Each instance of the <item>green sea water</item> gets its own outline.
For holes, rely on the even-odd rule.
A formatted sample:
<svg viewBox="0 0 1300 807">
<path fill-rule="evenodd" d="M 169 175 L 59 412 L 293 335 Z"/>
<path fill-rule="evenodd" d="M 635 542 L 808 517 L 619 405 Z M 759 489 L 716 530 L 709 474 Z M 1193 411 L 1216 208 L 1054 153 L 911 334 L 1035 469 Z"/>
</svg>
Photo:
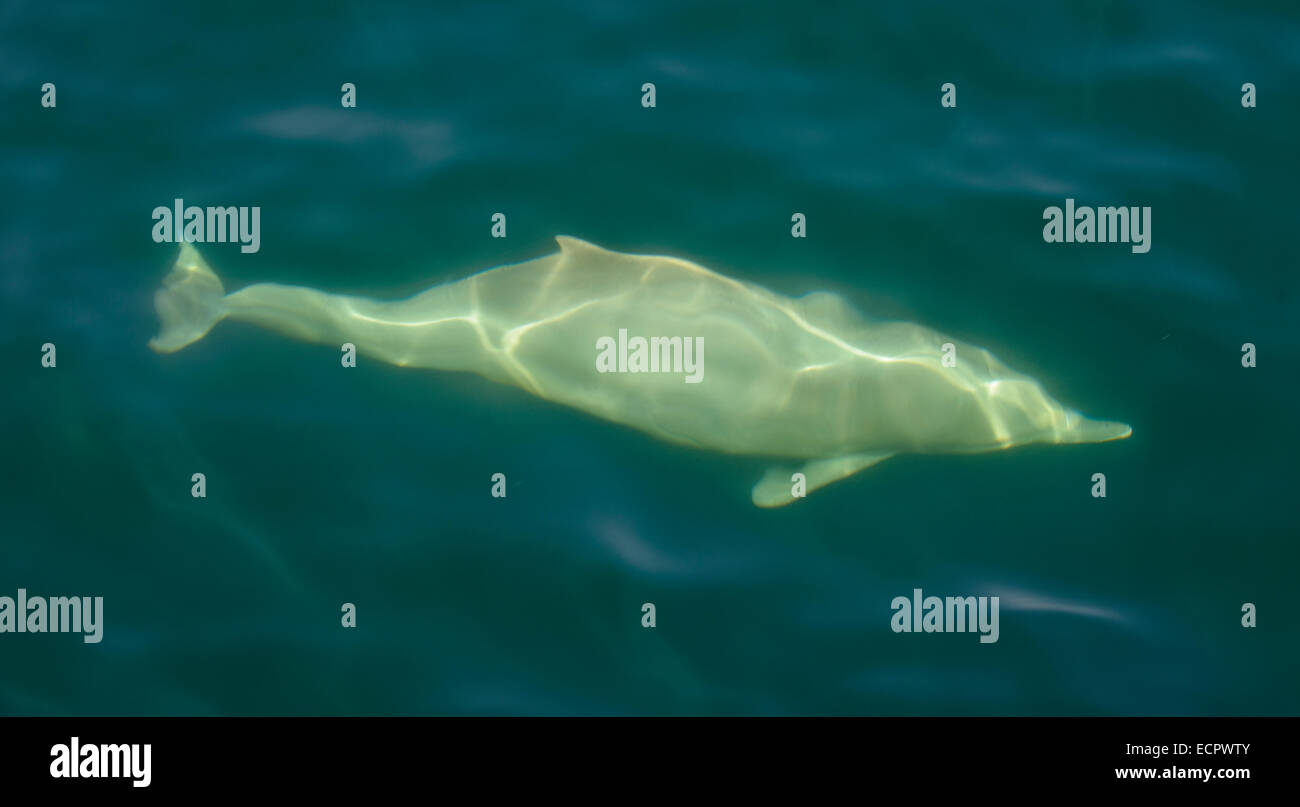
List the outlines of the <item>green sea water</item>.
<svg viewBox="0 0 1300 807">
<path fill-rule="evenodd" d="M 0 715 L 619 714 L 1298 714 L 1297 395 L 1296 127 L 1300 121 L 1300 14 L 1292 3 L 733 4 L 584 2 L 536 4 L 4 4 L 0 22 L 0 595 L 103 596 L 103 638 L 0 632 Z M 755 509 L 748 494 L 765 463 L 678 447 L 472 376 L 409 370 L 365 360 L 343 372 L 337 351 L 230 322 L 173 356 L 152 353 L 153 295 L 177 251 L 150 238 L 154 207 L 186 204 L 260 206 L 261 249 L 211 243 L 203 252 L 229 288 L 270 281 L 393 299 L 490 267 L 551 253 L 558 233 L 623 251 L 677 255 L 790 296 L 830 290 L 871 316 L 920 322 L 987 349 L 1087 415 L 1131 423 L 1131 439 L 1098 445 L 1032 447 L 979 456 L 899 456 L 780 510 Z M 913 592 L 1001 597 L 999 639 L 892 631 L 890 601 Z M 1151 249 L 1043 241 L 1043 210 L 1066 202 L 1151 207 Z M 510 480 L 505 500 L 488 495 L 496 472 Z M 356 84 L 357 107 L 340 106 L 342 83 Z M 193 473 L 206 474 L 207 498 L 191 497 Z M 340 625 L 343 602 L 357 606 L 357 627 Z M 496 212 L 507 215 L 507 238 L 490 237 Z M 791 237 L 792 214 L 805 214 L 807 238 Z M 656 604 L 656 627 L 642 627 L 642 603 Z M 56 345 L 57 367 L 42 367 L 42 344 Z M 1256 345 L 1257 367 L 1242 367 L 1242 344 Z M 1106 474 L 1106 498 L 1092 496 L 1094 473 Z M 1257 608 L 1257 626 L 1242 627 L 1243 603 Z M 941 105 L 943 83 L 955 84 L 956 107 Z M 1256 85 L 1256 107 L 1242 106 L 1243 83 Z M 44 83 L 56 85 L 57 106 L 41 105 Z"/>
</svg>

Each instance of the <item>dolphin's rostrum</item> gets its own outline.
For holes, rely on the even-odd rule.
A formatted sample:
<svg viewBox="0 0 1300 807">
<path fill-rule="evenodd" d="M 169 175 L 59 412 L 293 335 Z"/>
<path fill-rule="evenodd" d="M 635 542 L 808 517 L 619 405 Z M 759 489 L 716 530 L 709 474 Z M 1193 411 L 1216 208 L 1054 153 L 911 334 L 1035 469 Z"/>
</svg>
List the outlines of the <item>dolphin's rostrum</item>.
<svg viewBox="0 0 1300 807">
<path fill-rule="evenodd" d="M 977 453 L 1033 443 L 1092 443 L 1128 437 L 1132 430 L 1123 423 L 1092 420 L 1057 403 L 1035 380 L 1011 370 L 987 352 L 913 323 L 874 321 L 855 312 L 839 297 L 822 291 L 792 299 L 675 257 L 618 253 L 575 238 L 559 236 L 559 253 L 485 271 L 393 303 L 331 294 L 303 287 L 259 283 L 229 294 L 192 244 L 186 243 L 154 302 L 163 327 L 149 345 L 158 352 L 173 352 L 201 338 L 223 317 L 251 322 L 300 340 L 338 345 L 351 341 L 361 354 L 401 366 L 472 372 L 675 443 L 713 451 L 803 461 L 800 469 L 772 467 L 752 489 L 753 503 L 767 508 L 791 503 L 798 471 L 807 493 L 899 453 Z M 601 372 L 597 367 L 598 346 L 620 332 L 695 339 L 709 347 L 700 384 L 669 373 Z"/>
</svg>

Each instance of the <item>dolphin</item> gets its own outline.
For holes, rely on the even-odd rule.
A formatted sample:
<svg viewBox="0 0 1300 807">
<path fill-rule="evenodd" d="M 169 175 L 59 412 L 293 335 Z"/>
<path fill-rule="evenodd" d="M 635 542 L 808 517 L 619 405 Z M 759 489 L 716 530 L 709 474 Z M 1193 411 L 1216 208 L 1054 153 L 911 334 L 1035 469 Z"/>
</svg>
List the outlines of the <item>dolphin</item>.
<svg viewBox="0 0 1300 807">
<path fill-rule="evenodd" d="M 900 453 L 970 454 L 1030 444 L 1094 443 L 1129 437 L 1132 429 L 1123 423 L 1090 419 L 1052 399 L 1038 382 L 1007 367 L 988 352 L 914 323 L 874 320 L 857 313 L 838 295 L 818 291 L 794 299 L 675 257 L 619 253 L 573 237 L 558 236 L 558 252 L 433 287 L 406 300 L 387 302 L 271 283 L 255 284 L 229 294 L 193 245 L 187 241 L 154 300 L 162 328 L 149 347 L 167 354 L 199 340 L 222 318 L 250 322 L 303 341 L 355 346 L 357 353 L 399 366 L 470 372 L 669 441 L 703 450 L 799 462 L 798 468 L 773 465 L 752 488 L 752 501 L 760 507 L 778 507 Z"/>
</svg>

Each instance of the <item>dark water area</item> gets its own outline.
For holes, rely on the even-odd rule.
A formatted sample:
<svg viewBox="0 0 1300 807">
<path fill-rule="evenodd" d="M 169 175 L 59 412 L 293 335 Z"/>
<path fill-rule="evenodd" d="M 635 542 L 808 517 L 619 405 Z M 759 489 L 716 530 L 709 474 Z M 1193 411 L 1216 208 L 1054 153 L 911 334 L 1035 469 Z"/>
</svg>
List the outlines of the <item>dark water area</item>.
<svg viewBox="0 0 1300 807">
<path fill-rule="evenodd" d="M 726 714 L 1297 715 L 1300 625 L 1296 612 L 1297 290 L 1295 133 L 1300 117 L 1300 15 L 1292 3 L 830 5 L 571 2 L 539 4 L 211 4 L 196 8 L 15 2 L 0 11 L 0 423 L 0 594 L 103 596 L 104 636 L 0 633 L 0 714 Z M 230 321 L 182 352 L 161 356 L 145 347 L 158 328 L 152 299 L 178 248 L 153 242 L 151 210 L 181 197 L 187 204 L 260 206 L 260 250 L 208 243 L 203 253 L 229 290 L 267 281 L 392 300 L 495 266 L 552 253 L 559 233 L 621 251 L 678 256 L 789 296 L 830 290 L 870 316 L 919 322 L 985 348 L 1084 414 L 1132 424 L 1129 440 L 970 455 L 900 455 L 782 509 L 756 509 L 749 495 L 766 462 L 672 445 L 469 374 L 426 372 L 365 360 L 344 372 L 337 351 Z M 999 641 L 981 644 L 973 633 L 894 633 L 890 602 L 918 588 L 928 594 L 1000 597 Z M 1151 246 L 1045 243 L 1043 210 L 1066 202 L 1151 207 Z M 488 495 L 496 472 L 509 477 L 507 498 Z M 491 238 L 493 213 L 508 216 L 507 238 Z M 207 498 L 190 496 L 192 473 L 206 474 Z M 357 85 L 357 107 L 340 106 L 342 83 Z M 340 626 L 341 604 L 356 604 L 357 627 Z M 791 238 L 793 213 L 807 216 L 807 238 Z M 57 345 L 57 367 L 41 366 L 42 344 Z M 41 106 L 43 83 L 57 85 L 57 107 Z M 943 83 L 955 83 L 957 107 L 940 105 Z M 1258 626 L 1242 627 L 1242 604 L 1258 608 Z M 1256 345 L 1257 367 L 1242 367 L 1242 344 Z M 1257 107 L 1241 105 L 1245 82 L 1257 85 Z M 655 83 L 656 107 L 642 107 L 643 83 Z M 1093 473 L 1106 474 L 1106 498 L 1093 497 Z M 645 602 L 656 604 L 656 627 L 641 626 Z"/>
</svg>

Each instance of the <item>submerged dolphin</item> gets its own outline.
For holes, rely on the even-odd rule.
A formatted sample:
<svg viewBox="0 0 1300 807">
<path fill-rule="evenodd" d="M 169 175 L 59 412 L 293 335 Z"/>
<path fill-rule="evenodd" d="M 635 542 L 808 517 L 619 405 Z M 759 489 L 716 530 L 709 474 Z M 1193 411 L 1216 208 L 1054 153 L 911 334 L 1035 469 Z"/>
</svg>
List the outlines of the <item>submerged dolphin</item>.
<svg viewBox="0 0 1300 807">
<path fill-rule="evenodd" d="M 1053 400 L 1036 381 L 1008 368 L 987 352 L 912 323 L 874 321 L 857 314 L 840 297 L 820 291 L 792 299 L 673 257 L 617 253 L 578 239 L 559 236 L 559 253 L 492 269 L 392 303 L 338 295 L 301 287 L 259 283 L 229 294 L 195 248 L 186 242 L 155 300 L 162 331 L 148 344 L 158 352 L 173 352 L 203 337 L 223 317 L 251 322 L 301 340 L 339 345 L 350 341 L 363 354 L 395 365 L 472 372 L 672 442 L 727 453 L 801 460 L 804 492 L 810 492 L 899 453 L 978 453 L 1034 443 L 1094 443 L 1130 436 L 1127 424 L 1089 419 Z M 794 501 L 795 469 L 772 467 L 751 491 L 754 504 L 773 508 Z M 682 361 L 693 350 L 696 367 L 688 376 Z M 944 367 L 945 343 L 956 364 Z"/>
</svg>

